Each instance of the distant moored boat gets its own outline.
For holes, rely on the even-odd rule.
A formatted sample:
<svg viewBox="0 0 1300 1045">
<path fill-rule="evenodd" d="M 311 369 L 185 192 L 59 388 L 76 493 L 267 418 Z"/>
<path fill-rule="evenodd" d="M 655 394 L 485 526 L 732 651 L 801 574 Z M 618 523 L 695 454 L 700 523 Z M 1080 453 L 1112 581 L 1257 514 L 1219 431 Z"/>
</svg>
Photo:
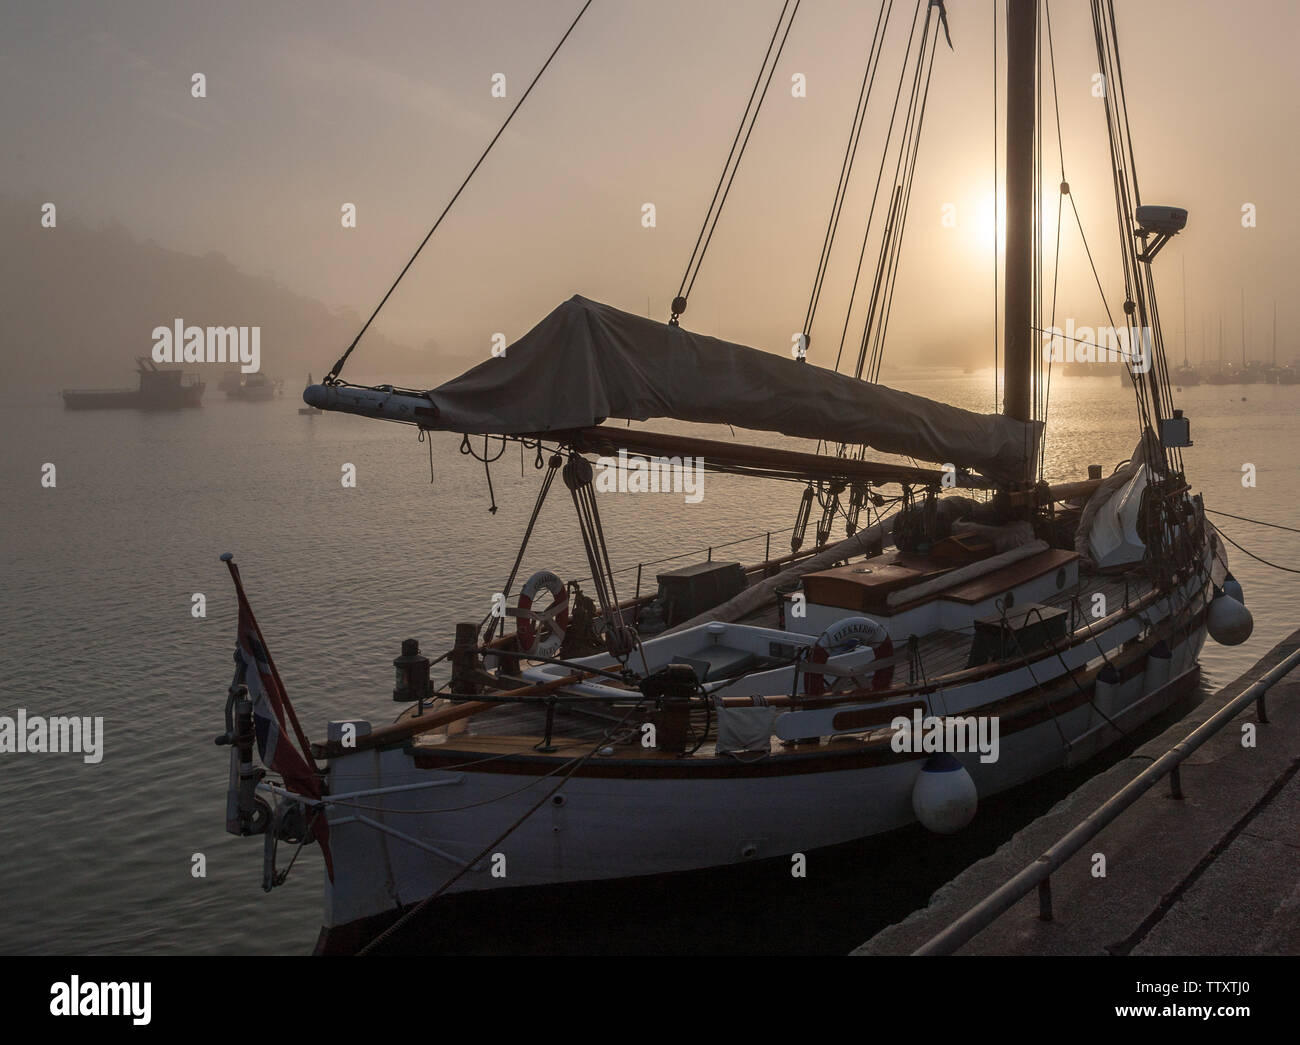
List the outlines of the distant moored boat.
<svg viewBox="0 0 1300 1045">
<path fill-rule="evenodd" d="M 132 409 L 157 410 L 199 406 L 205 386 L 204 382 L 179 370 L 161 370 L 149 357 L 137 357 L 138 389 L 80 390 L 62 390 L 65 408 L 78 410 L 97 409 Z"/>
<path fill-rule="evenodd" d="M 281 390 L 282 382 L 272 378 L 265 374 L 258 372 L 242 375 L 232 372 L 223 379 L 221 387 L 228 399 L 243 401 L 267 401 L 274 398 Z"/>
</svg>

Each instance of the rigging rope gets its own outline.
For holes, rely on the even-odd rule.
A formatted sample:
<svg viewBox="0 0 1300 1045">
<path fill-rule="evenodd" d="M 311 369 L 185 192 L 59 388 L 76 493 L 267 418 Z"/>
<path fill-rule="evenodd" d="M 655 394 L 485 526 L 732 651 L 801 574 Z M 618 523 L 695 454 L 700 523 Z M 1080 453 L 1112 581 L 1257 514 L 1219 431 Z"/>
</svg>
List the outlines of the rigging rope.
<svg viewBox="0 0 1300 1045">
<path fill-rule="evenodd" d="M 947 35 L 946 13 L 941 2 L 929 0 L 916 55 L 906 111 L 903 119 L 890 198 L 854 377 L 871 381 L 877 381 L 883 358 L 885 338 L 896 282 L 911 190 L 914 181 L 921 135 L 938 40 L 931 15 L 936 10 Z M 900 103 L 916 39 L 922 0 L 918 0 L 910 27 L 868 214 L 835 362 L 837 372 L 840 366 L 880 195 L 882 181 L 900 111 Z M 840 442 L 835 453 L 842 458 L 848 453 L 848 445 Z M 854 458 L 865 460 L 865 445 L 855 449 Z M 819 485 L 818 495 L 824 506 L 827 495 Z M 867 345 L 872 345 L 870 366 L 866 361 Z M 854 524 L 845 514 L 850 534 Z M 830 535 L 823 525 L 819 533 Z"/>
<path fill-rule="evenodd" d="M 992 29 L 993 44 L 992 48 L 993 112 L 992 129 L 993 177 L 992 181 L 993 217 L 992 222 L 993 288 L 993 333 L 994 355 L 993 380 L 994 399 L 993 412 L 1000 413 L 1002 409 L 999 394 L 999 351 L 1000 347 L 998 321 L 999 309 L 998 286 L 998 263 L 999 259 L 998 240 L 998 111 L 998 32 L 997 17 L 998 3 L 993 5 Z"/>
<path fill-rule="evenodd" d="M 840 365 L 857 290 L 862 272 L 866 250 L 870 237 L 883 173 L 888 156 L 888 144 L 891 139 L 898 113 L 898 105 L 905 79 L 907 60 L 915 34 L 916 22 L 920 11 L 918 2 L 905 50 L 889 124 L 885 136 L 885 146 L 882 150 L 880 162 L 857 265 L 845 317 L 835 365 L 837 372 Z"/>
<path fill-rule="evenodd" d="M 614 573 L 600 519 L 595 492 L 592 484 L 593 472 L 591 464 L 574 451 L 562 471 L 564 482 L 569 487 L 578 517 L 581 534 L 601 610 L 606 626 L 605 638 L 609 652 L 623 662 L 638 641 L 635 631 L 627 626 L 618 600 L 614 579 Z"/>
<path fill-rule="evenodd" d="M 890 250 L 891 256 L 885 287 L 885 298 L 872 352 L 872 365 L 868 381 L 877 382 L 883 361 L 886 334 L 891 314 L 911 194 L 915 178 L 923 122 L 928 103 L 929 90 L 937 48 L 937 33 L 934 38 L 930 51 L 924 86 L 917 94 L 921 65 L 926 64 L 923 56 L 930 27 L 928 22 L 923 36 L 917 70 L 917 86 L 913 92 L 912 107 L 915 112 L 915 123 L 908 126 L 905 142 L 910 138 L 910 152 L 903 171 L 903 179 L 898 189 L 901 199 Z M 867 333 L 864 329 L 864 346 Z"/>
<path fill-rule="evenodd" d="M 475 163 L 415 251 L 348 347 L 323 380 L 324 384 L 331 385 L 336 383 L 345 364 L 362 337 L 437 229 L 538 82 L 591 4 L 592 0 L 586 1 L 531 82 Z"/>
<path fill-rule="evenodd" d="M 1300 533 L 1300 529 L 1279 524 L 1249 518 L 1207 508 L 1202 509 L 1208 513 L 1224 516 L 1254 524 L 1286 531 L 1294 533 Z"/>
<path fill-rule="evenodd" d="M 641 706 L 643 701 L 631 707 L 619 722 L 613 727 L 585 754 L 575 758 L 540 777 L 538 781 L 563 773 L 556 785 L 545 794 L 502 833 L 439 887 L 434 893 L 422 900 L 399 918 L 396 922 L 358 951 L 358 956 L 368 955 L 421 913 L 431 903 L 445 892 L 532 816 L 566 784 L 573 774 L 592 758 Z"/>
<path fill-rule="evenodd" d="M 1263 558 L 1249 551 L 1229 536 L 1216 524 L 1210 522 L 1209 525 L 1221 536 L 1251 558 L 1263 564 L 1285 572 L 1300 574 L 1300 569 L 1281 565 Z"/>
<path fill-rule="evenodd" d="M 669 324 L 677 327 L 679 317 L 685 312 L 688 298 L 700 269 L 754 127 L 802 0 L 795 0 L 791 10 L 791 0 L 784 0 L 782 8 L 724 166 L 681 282 L 678 293 L 672 303 Z M 774 46 L 778 47 L 774 59 L 771 52 Z M 781 44 L 776 43 L 779 34 Z M 790 11 L 788 22 L 785 16 Z"/>
<path fill-rule="evenodd" d="M 813 324 L 851 176 L 871 95 L 883 50 L 884 37 L 893 8 L 893 0 L 882 0 L 864 72 L 835 195 L 809 302 L 802 329 L 804 354 L 800 358 L 805 361 Z"/>
<path fill-rule="evenodd" d="M 517 555 L 506 582 L 501 590 L 503 595 L 508 599 L 541 510 L 557 473 L 564 461 L 558 452 L 551 457 L 548 470 L 544 478 L 531 515 L 523 535 Z M 481 635 L 483 628 L 494 615 L 490 613 L 481 621 L 478 630 Z M 505 620 L 504 615 L 500 620 L 501 633 L 504 634 Z M 488 633 L 496 632 L 496 624 Z M 540 454 L 540 441 L 538 447 Z"/>
<path fill-rule="evenodd" d="M 877 381 L 883 357 L 884 337 L 896 282 L 908 204 L 918 156 L 921 131 L 938 40 L 931 16 L 937 9 L 939 22 L 947 35 L 946 11 L 941 0 L 917 0 L 903 57 L 863 236 L 834 366 L 839 370 L 873 225 L 883 177 L 900 112 L 900 104 L 917 35 L 918 21 L 922 27 L 908 101 L 899 138 L 892 190 L 854 377 L 862 380 L 866 351 L 874 330 L 872 361 L 866 380 Z M 803 332 L 805 351 L 809 342 L 811 327 L 827 266 L 864 120 L 866 103 L 879 68 L 884 41 L 881 19 L 878 15 L 878 34 L 873 38 L 874 68 L 871 51 L 854 123 L 834 207 Z M 850 536 L 856 527 L 856 511 L 851 517 L 838 506 L 838 494 L 819 482 L 814 490 L 825 512 L 817 533 L 819 546 L 829 538 L 829 522 L 837 512 L 844 516 Z M 814 485 L 809 483 L 800 506 L 791 550 L 799 549 Z M 844 459 L 849 446 L 840 442 L 835 454 Z M 865 459 L 865 445 L 855 451 L 856 459 Z M 887 14 L 882 6 L 885 28 L 892 9 L 892 0 Z M 925 19 L 920 18 L 923 1 L 926 5 Z M 873 327 L 878 312 L 880 327 Z"/>
<path fill-rule="evenodd" d="M 1090 0 L 1096 50 L 1102 78 L 1104 107 L 1113 176 L 1114 193 L 1126 294 L 1124 308 L 1126 329 L 1143 337 L 1150 331 L 1151 344 L 1142 346 L 1150 351 L 1151 365 L 1146 375 L 1131 374 L 1137 398 L 1141 425 L 1155 427 L 1159 419 L 1170 415 L 1172 392 L 1159 322 L 1152 267 L 1142 256 L 1145 241 L 1134 235 L 1130 220 L 1141 204 L 1112 0 Z M 1161 448 L 1165 469 L 1182 472 L 1182 459 L 1178 448 Z"/>
<path fill-rule="evenodd" d="M 1061 245 L 1061 222 L 1063 210 L 1062 197 L 1068 194 L 1068 183 L 1064 167 L 1063 139 L 1060 115 L 1059 100 L 1050 13 L 1050 0 L 1045 0 L 1047 41 L 1049 55 L 1060 173 L 1060 190 L 1057 200 L 1057 211 L 1051 316 L 1051 328 L 1055 331 L 1058 299 Z M 1045 388 L 1043 392 L 1040 420 L 1044 423 L 1040 438 L 1040 454 L 1038 477 L 1041 482 L 1044 477 L 1048 429 L 1047 424 L 1054 353 L 1047 361 Z"/>
<path fill-rule="evenodd" d="M 499 508 L 495 502 L 495 497 L 490 470 L 490 465 L 499 459 L 504 454 L 507 442 L 507 437 L 501 436 L 501 448 L 495 456 L 489 456 L 489 445 L 490 435 L 484 435 L 484 452 L 482 458 L 475 453 L 469 441 L 469 435 L 464 434 L 459 449 L 461 454 L 470 456 L 483 463 L 490 501 L 489 513 L 495 515 Z"/>
</svg>

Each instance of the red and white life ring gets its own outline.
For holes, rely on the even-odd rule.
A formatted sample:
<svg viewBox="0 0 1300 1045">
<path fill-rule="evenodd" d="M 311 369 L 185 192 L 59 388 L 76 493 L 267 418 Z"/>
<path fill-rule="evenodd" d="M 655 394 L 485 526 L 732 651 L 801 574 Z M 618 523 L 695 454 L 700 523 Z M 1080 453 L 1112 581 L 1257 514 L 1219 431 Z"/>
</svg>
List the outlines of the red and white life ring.
<svg viewBox="0 0 1300 1045">
<path fill-rule="evenodd" d="M 809 664 L 826 664 L 833 649 L 854 641 L 871 647 L 877 659 L 885 659 L 893 656 L 893 644 L 887 630 L 877 621 L 863 617 L 851 617 L 840 621 L 825 630 L 811 649 L 808 659 Z M 805 671 L 805 693 L 813 697 L 825 693 L 825 676 L 818 672 Z M 875 671 L 872 681 L 872 690 L 887 689 L 892 683 L 894 668 L 890 666 Z"/>
<path fill-rule="evenodd" d="M 549 571 L 543 570 L 532 574 L 521 590 L 516 609 L 509 611 L 510 615 L 516 618 L 516 633 L 519 649 L 527 656 L 553 657 L 562 645 L 569 621 L 567 587 L 559 577 Z M 533 610 L 533 600 L 543 586 L 551 593 L 552 603 L 547 610 Z M 546 626 L 547 634 L 544 638 L 538 635 L 538 624 Z"/>
</svg>

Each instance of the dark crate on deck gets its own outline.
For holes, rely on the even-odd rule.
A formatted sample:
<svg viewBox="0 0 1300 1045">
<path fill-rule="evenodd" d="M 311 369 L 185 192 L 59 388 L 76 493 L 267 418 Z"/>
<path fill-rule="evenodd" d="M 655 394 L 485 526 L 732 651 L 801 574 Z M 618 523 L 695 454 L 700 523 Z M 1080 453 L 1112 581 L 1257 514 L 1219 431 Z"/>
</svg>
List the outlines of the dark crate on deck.
<svg viewBox="0 0 1300 1045">
<path fill-rule="evenodd" d="M 976 620 L 968 668 L 1016 657 L 1042 648 L 1065 637 L 1069 617 L 1065 610 L 1034 603 L 1010 607 L 1005 615 L 995 614 Z"/>
<path fill-rule="evenodd" d="M 659 596 L 663 606 L 665 621 L 669 627 L 702 613 L 733 597 L 747 586 L 742 566 L 737 562 L 704 562 L 658 574 Z"/>
</svg>

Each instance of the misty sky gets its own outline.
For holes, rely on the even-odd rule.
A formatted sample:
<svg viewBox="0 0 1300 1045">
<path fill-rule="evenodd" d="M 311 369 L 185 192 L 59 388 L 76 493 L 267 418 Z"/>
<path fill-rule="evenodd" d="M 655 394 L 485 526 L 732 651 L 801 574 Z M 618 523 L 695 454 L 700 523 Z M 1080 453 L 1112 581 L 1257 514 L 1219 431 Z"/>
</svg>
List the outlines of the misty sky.
<svg viewBox="0 0 1300 1045">
<path fill-rule="evenodd" d="M 136 235 L 195 254 L 219 250 L 238 266 L 335 306 L 370 311 L 580 6 L 579 0 L 479 0 L 475 2 L 56 2 L 8 4 L 0 18 L 0 192 L 57 202 L 60 220 L 119 221 Z M 448 356 L 486 356 L 491 332 L 513 339 L 573 292 L 665 319 L 780 6 L 779 0 L 597 0 L 381 317 L 378 329 L 414 345 L 434 337 Z M 1203 314 L 1237 332 L 1239 291 L 1246 288 L 1253 338 L 1265 351 L 1273 300 L 1278 300 L 1281 356 L 1300 353 L 1293 216 L 1299 15 L 1290 0 L 1121 0 L 1116 6 L 1144 201 L 1188 207 L 1189 229 L 1157 261 L 1170 355 L 1181 342 L 1181 264 L 1185 261 L 1194 358 Z M 805 0 L 695 292 L 685 326 L 780 350 L 802 321 L 878 5 L 870 0 Z M 992 357 L 992 12 L 990 0 L 948 0 L 954 50 L 937 56 L 886 367 L 920 359 L 934 346 L 969 345 L 986 364 Z M 1052 15 L 1068 174 L 1114 308 L 1120 299 L 1115 226 L 1100 105 L 1089 93 L 1096 62 L 1086 1 L 1053 0 Z M 815 334 L 812 361 L 826 365 L 838 333 L 912 4 L 899 1 Z M 1101 320 L 1097 294 L 1073 229 L 1064 236 L 1061 319 Z M 342 203 L 357 204 L 359 228 L 340 227 Z M 1241 205 L 1258 205 L 1258 228 L 1241 228 Z M 509 98 L 491 98 L 491 75 L 506 74 Z M 807 75 L 808 97 L 791 98 L 791 73 Z M 1054 127 L 1044 181 L 1058 181 Z M 642 203 L 657 205 L 658 227 L 641 228 Z M 206 74 L 207 98 L 191 98 L 192 73 Z M 943 204 L 956 205 L 957 227 L 942 227 Z M 323 365 L 343 346 L 322 346 Z"/>
</svg>

